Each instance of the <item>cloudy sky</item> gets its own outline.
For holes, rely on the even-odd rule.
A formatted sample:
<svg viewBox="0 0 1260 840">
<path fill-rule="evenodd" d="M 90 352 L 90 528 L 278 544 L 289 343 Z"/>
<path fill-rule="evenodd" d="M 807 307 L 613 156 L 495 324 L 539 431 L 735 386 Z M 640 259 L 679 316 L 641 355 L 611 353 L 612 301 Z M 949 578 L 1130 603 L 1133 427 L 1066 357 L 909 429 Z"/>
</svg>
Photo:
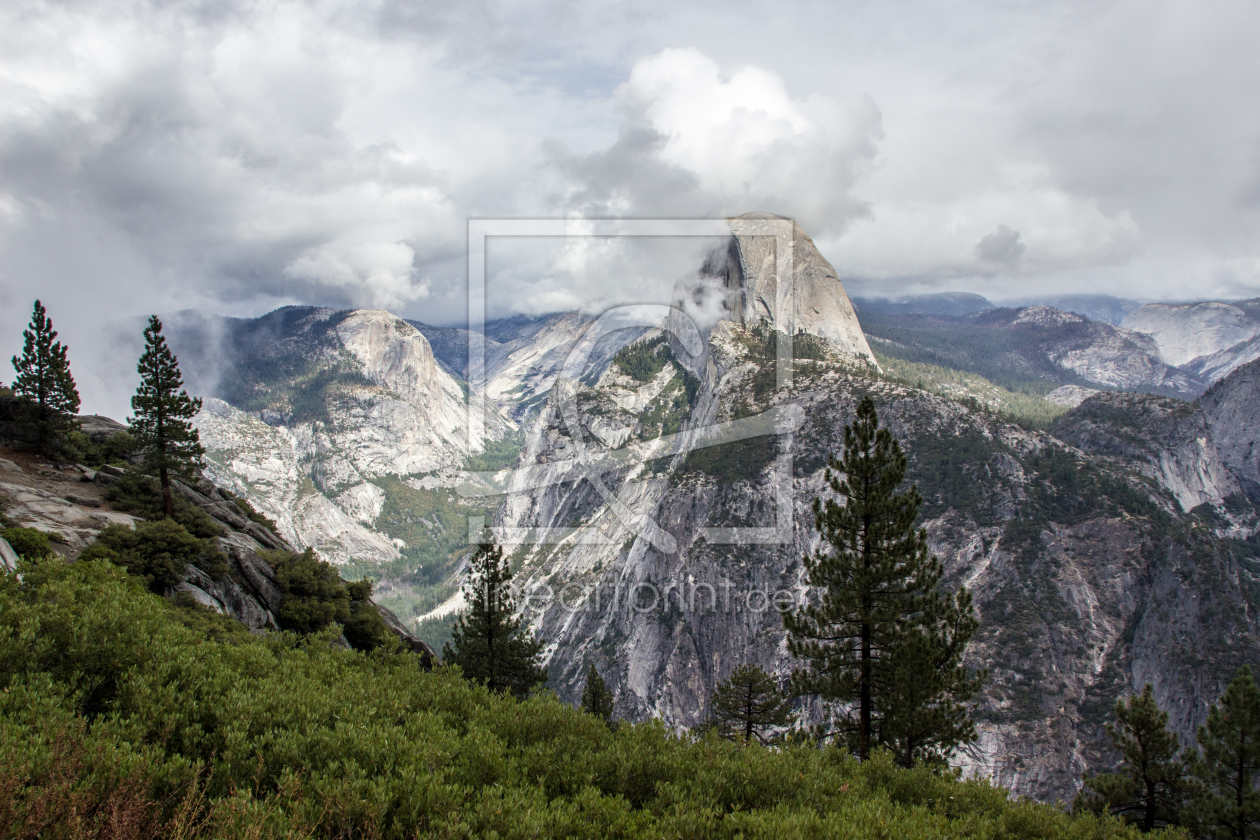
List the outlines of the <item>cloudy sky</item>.
<svg viewBox="0 0 1260 840">
<path fill-rule="evenodd" d="M 707 217 L 764 209 L 799 219 L 856 295 L 964 289 L 999 299 L 1094 291 L 1141 299 L 1235 298 L 1260 294 L 1260 6 L 1253 2 L 800 2 L 442 3 L 371 0 L 236 3 L 229 0 L 8 0 L 0 5 L 0 352 L 12 354 L 34 297 L 42 297 L 71 348 L 93 348 L 100 326 L 147 313 L 187 309 L 248 316 L 288 303 L 383 307 L 422 320 L 451 324 L 465 318 L 465 237 L 469 217 Z M 549 250 L 506 247 L 491 253 L 491 314 L 545 311 L 664 295 L 675 279 L 667 260 L 559 242 Z"/>
</svg>

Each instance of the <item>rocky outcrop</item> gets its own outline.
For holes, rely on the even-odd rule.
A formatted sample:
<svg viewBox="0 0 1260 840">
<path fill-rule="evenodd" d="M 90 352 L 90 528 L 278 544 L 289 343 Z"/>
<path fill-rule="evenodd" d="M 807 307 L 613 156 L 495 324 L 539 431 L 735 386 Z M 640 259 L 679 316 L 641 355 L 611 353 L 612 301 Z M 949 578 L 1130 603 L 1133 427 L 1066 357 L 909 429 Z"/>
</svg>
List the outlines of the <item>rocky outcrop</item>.
<svg viewBox="0 0 1260 840">
<path fill-rule="evenodd" d="M 1047 394 L 1044 398 L 1049 402 L 1075 408 L 1085 400 L 1099 393 L 1098 389 L 1092 389 L 1074 385 L 1064 385 Z"/>
<path fill-rule="evenodd" d="M 1178 732 L 1187 740 L 1238 663 L 1260 651 L 1246 594 L 1229 584 L 1237 563 L 1215 536 L 1193 547 L 1170 536 L 1169 519 L 1229 492 L 1233 475 L 1210 445 L 1194 449 L 1207 421 L 1185 402 L 1146 395 L 1099 393 L 1076 409 L 1074 449 L 1047 434 L 1025 430 L 941 397 L 882 381 L 846 354 L 796 363 L 791 386 L 776 389 L 761 333 L 725 320 L 712 328 L 698 392 L 682 403 L 683 365 L 673 361 L 648 382 L 608 372 L 595 383 L 560 381 L 534 429 L 495 525 L 519 566 L 524 615 L 547 644 L 552 688 L 576 703 L 587 667 L 594 662 L 617 697 L 617 714 L 630 719 L 660 718 L 673 727 L 693 727 L 705 719 L 713 686 L 741 662 L 754 662 L 783 677 L 794 668 L 774 599 L 790 608 L 806 596 L 801 558 L 819 547 L 809 504 L 824 491 L 825 456 L 842 449 L 842 431 L 861 395 L 868 394 L 910 457 L 911 476 L 925 498 L 924 517 L 932 549 L 944 561 L 950 585 L 966 584 L 974 594 L 982 621 L 969 660 L 992 671 L 976 710 L 980 738 L 955 761 L 1020 793 L 1051 800 L 1072 798 L 1083 771 L 1102 766 L 1106 719 L 1117 696 L 1154 680 L 1160 702 L 1175 707 Z M 1093 327 L 1075 316 L 1035 310 L 1012 328 L 1058 332 Z M 1105 408 L 1118 415 L 1141 410 L 1135 426 L 1162 429 L 1155 437 L 1124 435 Z M 1194 603 L 1214 598 L 1229 617 L 1217 626 Z M 1169 601 L 1169 580 L 1190 580 L 1191 594 Z M 1187 578 L 1189 555 L 1199 564 Z"/>
<path fill-rule="evenodd" d="M 1180 367 L 1248 341 L 1260 335 L 1260 323 L 1240 307 L 1213 301 L 1179 304 L 1154 303 L 1145 305 L 1130 313 L 1121 323 L 1125 328 L 1148 335 L 1156 342 L 1163 357 L 1170 365 Z"/>
<path fill-rule="evenodd" d="M 415 326 L 380 310 L 343 311 L 290 307 L 249 322 L 235 322 L 219 330 L 230 363 L 219 377 L 219 390 L 251 410 L 208 396 L 196 423 L 207 451 L 208 474 L 217 482 L 248 498 L 277 523 L 282 535 L 294 545 L 315 547 L 328 561 L 341 565 L 354 560 L 379 565 L 400 558 L 399 545 L 374 527 L 385 494 L 374 482 L 384 476 L 455 476 L 469 456 L 483 450 L 483 440 L 468 442 L 469 418 L 463 384 L 438 363 L 426 338 Z M 491 440 L 501 439 L 513 426 L 492 404 L 484 414 L 484 434 Z M 325 383 L 312 392 L 309 381 Z"/>
<path fill-rule="evenodd" d="M 1019 309 L 999 308 L 960 317 L 873 312 L 864 316 L 864 325 L 873 337 L 881 340 L 882 352 L 913 361 L 925 361 L 976 373 L 998 383 L 1034 382 L 1076 386 L 1098 390 L 1133 390 L 1186 399 L 1197 397 L 1207 386 L 1190 372 L 1169 366 L 1161 356 L 1156 342 L 1149 336 L 1042 304 Z"/>
<path fill-rule="evenodd" d="M 1242 366 L 1212 388 L 1201 398 L 1200 402 L 1211 441 L 1222 462 L 1240 482 L 1250 498 L 1260 502 L 1260 454 L 1257 450 L 1257 440 L 1260 436 L 1260 360 Z"/>
<path fill-rule="evenodd" d="M 1240 492 L 1240 483 L 1217 449 L 1207 417 L 1196 404 L 1150 395 L 1112 392 L 1098 394 L 1081 403 L 1077 409 L 1060 418 L 1051 430 L 1055 436 L 1085 451 L 1131 463 L 1174 496 L 1182 511 L 1188 512 L 1205 503 L 1218 503 Z"/>
<path fill-rule="evenodd" d="M 1206 503 L 1220 507 L 1228 500 L 1242 494 L 1254 502 L 1260 502 L 1260 459 L 1256 452 L 1256 441 L 1260 434 L 1260 361 L 1246 364 L 1207 391 L 1195 404 L 1140 394 L 1108 393 L 1095 395 L 1058 420 L 1052 432 L 1061 439 L 1088 452 L 1133 462 L 1174 496 L 1184 512 Z"/>
<path fill-rule="evenodd" d="M 1194 397 L 1202 390 L 1200 384 L 1166 364 L 1155 341 L 1137 332 L 1090 320 L 1077 314 L 1038 305 L 1020 309 L 1012 323 L 1015 328 L 1032 329 L 1039 333 L 1040 345 L 1047 358 L 1060 369 L 1071 372 L 1082 380 L 1111 389 L 1140 390 Z"/>
<path fill-rule="evenodd" d="M 791 336 L 803 332 L 826 338 L 837 350 L 876 363 L 853 307 L 832 265 L 823 257 L 807 234 L 795 222 L 767 213 L 749 213 L 730 219 L 733 234 L 727 246 L 711 254 L 700 274 L 720 282 L 725 298 L 720 316 L 744 324 L 768 323 L 774 328 Z M 696 296 L 705 294 L 703 289 L 681 286 L 676 294 L 684 311 L 695 312 Z M 779 235 L 785 226 L 790 230 L 790 254 L 779 254 Z M 791 273 L 781 278 L 779 273 L 786 265 Z"/>
<path fill-rule="evenodd" d="M 190 482 L 173 481 L 174 490 L 185 500 L 206 513 L 224 529 L 213 541 L 229 562 L 226 574 L 216 581 L 193 564 L 186 565 L 183 578 L 172 591 L 186 594 L 205 607 L 235 618 L 252 631 L 279 630 L 277 615 L 284 598 L 274 570 L 261 554 L 269 550 L 295 551 L 294 546 L 269 528 L 248 517 L 230 494 L 205 478 Z M 53 536 L 54 549 L 72 561 L 109 525 L 134 526 L 140 519 L 133 515 L 108 509 L 105 494 L 107 482 L 84 482 L 81 470 L 61 470 L 28 454 L 23 456 L 28 466 L 11 471 L 12 481 L 0 483 L 0 507 L 7 518 L 19 526 L 36 528 Z M 388 626 L 410 648 L 420 654 L 426 669 L 438 661 L 433 650 L 409 631 L 391 611 L 372 602 Z M 0 571 L 15 568 L 18 558 L 9 544 L 0 538 Z M 64 498 L 49 489 L 72 483 L 81 495 Z M 106 467 L 96 475 L 107 476 L 119 471 Z M 108 431 L 111 422 L 97 424 Z"/>
</svg>

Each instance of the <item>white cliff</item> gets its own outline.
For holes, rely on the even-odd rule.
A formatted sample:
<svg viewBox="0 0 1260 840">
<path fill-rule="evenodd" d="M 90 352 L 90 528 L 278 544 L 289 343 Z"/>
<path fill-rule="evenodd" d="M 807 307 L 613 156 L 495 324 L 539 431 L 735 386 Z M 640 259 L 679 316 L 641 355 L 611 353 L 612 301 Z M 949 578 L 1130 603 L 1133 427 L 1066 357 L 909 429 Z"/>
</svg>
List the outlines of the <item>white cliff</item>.
<svg viewBox="0 0 1260 840">
<path fill-rule="evenodd" d="M 1168 364 L 1178 367 L 1184 366 L 1200 358 L 1218 353 L 1260 335 L 1260 324 L 1240 308 L 1222 302 L 1208 301 L 1199 303 L 1179 304 L 1154 303 L 1145 305 L 1130 313 L 1122 322 L 1122 327 L 1151 336 Z"/>
<path fill-rule="evenodd" d="M 377 481 L 387 477 L 446 476 L 445 483 L 452 483 L 468 458 L 485 448 L 482 440 L 468 441 L 468 411 L 462 384 L 438 364 L 427 340 L 416 328 L 386 311 L 372 310 L 338 313 L 331 310 L 313 310 L 293 320 L 262 349 L 262 362 L 282 342 L 290 342 L 280 350 L 292 353 L 296 343 L 299 357 L 316 366 L 347 365 L 354 376 L 327 388 L 320 398 L 324 413 L 317 419 L 290 420 L 283 403 L 273 410 L 245 412 L 217 399 L 206 399 L 196 422 L 207 450 L 208 474 L 219 483 L 243 494 L 277 523 L 284 537 L 297 546 L 314 546 L 327 560 L 341 565 L 353 559 L 379 565 L 401 556 L 397 544 L 374 527 L 387 495 Z M 498 440 L 511 430 L 512 424 L 491 406 L 485 417 L 486 436 Z M 277 383 L 281 395 L 289 383 Z"/>
<path fill-rule="evenodd" d="M 712 254 L 701 272 L 721 281 L 725 291 L 723 318 L 740 323 L 755 324 L 765 321 L 775 328 L 792 336 L 802 332 L 825 338 L 839 351 L 876 363 L 852 305 L 834 268 L 819 252 L 811 239 L 795 222 L 767 213 L 749 213 L 730 219 L 733 234 L 727 247 Z M 779 243 L 785 228 L 790 231 L 788 255 L 779 253 Z M 682 307 L 686 312 L 695 302 L 683 298 Z M 676 298 L 693 292 L 680 286 Z M 788 266 L 789 275 L 779 278 L 779 269 Z"/>
</svg>

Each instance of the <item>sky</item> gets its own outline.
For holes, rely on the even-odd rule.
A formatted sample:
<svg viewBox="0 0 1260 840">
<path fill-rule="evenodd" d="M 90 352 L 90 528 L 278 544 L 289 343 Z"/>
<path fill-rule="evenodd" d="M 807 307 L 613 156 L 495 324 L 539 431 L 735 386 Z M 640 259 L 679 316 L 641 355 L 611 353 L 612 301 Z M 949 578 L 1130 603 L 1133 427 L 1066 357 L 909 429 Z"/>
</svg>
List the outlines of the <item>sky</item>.
<svg viewBox="0 0 1260 840">
<path fill-rule="evenodd" d="M 33 299 L 41 298 L 70 349 L 87 407 L 117 404 L 116 368 L 130 368 L 143 316 L 185 310 L 250 317 L 290 303 L 381 308 L 440 325 L 466 321 L 467 221 L 485 218 L 717 218 L 757 210 L 799 220 L 855 297 L 963 290 L 1000 300 L 1098 292 L 1140 300 L 1233 299 L 1260 295 L 1260 9 L 1254 2 L 1005 2 L 627 2 L 439 3 L 374 0 L 234 2 L 230 0 L 6 0 L 0 7 L 0 353 L 17 353 Z M 487 261 L 490 317 L 662 299 L 707 244 L 561 240 L 494 244 Z"/>
</svg>

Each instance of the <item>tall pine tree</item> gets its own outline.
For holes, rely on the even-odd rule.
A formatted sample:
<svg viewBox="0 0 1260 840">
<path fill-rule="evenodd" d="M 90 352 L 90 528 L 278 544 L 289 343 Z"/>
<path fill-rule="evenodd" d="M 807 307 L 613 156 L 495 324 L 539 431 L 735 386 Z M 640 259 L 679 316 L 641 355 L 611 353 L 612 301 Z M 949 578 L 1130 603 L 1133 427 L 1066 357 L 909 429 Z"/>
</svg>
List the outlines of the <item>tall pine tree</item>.
<svg viewBox="0 0 1260 840">
<path fill-rule="evenodd" d="M 1178 756 L 1178 736 L 1167 729 L 1168 713 L 1160 709 L 1154 699 L 1152 684 L 1147 684 L 1142 693 L 1117 702 L 1115 709 L 1117 723 L 1106 726 L 1114 748 L 1121 754 L 1122 762 L 1116 773 L 1092 775 L 1086 778 L 1074 808 L 1099 813 L 1107 811 L 1137 825 L 1148 833 L 1158 827 L 1178 824 L 1186 793 L 1185 766 Z"/>
<path fill-rule="evenodd" d="M 485 684 L 493 691 L 509 691 L 519 698 L 527 696 L 535 686 L 547 681 L 547 673 L 538 663 L 544 643 L 521 630 L 521 619 L 515 616 L 515 604 L 509 589 L 511 574 L 501 548 L 493 543 L 487 533 L 470 562 L 469 580 L 463 592 L 470 609 L 457 620 L 451 640 L 444 648 L 442 659 L 448 664 L 459 665 L 465 677 Z"/>
<path fill-rule="evenodd" d="M 902 644 L 894 649 L 888 661 L 883 689 L 875 697 L 875 715 L 878 722 L 877 741 L 890 749 L 899 765 L 909 768 L 920 762 L 938 766 L 946 766 L 950 754 L 958 745 L 968 743 L 976 738 L 975 726 L 963 705 L 978 689 L 987 675 L 986 671 L 972 673 L 963 665 L 962 658 L 966 646 L 978 627 L 969 592 L 961 587 L 954 595 L 933 598 L 924 612 L 922 624 L 908 632 Z"/>
<path fill-rule="evenodd" d="M 1243 666 L 1218 703 L 1211 706 L 1206 723 L 1199 729 L 1198 738 L 1201 755 L 1192 759 L 1189 767 L 1199 786 L 1196 797 L 1187 812 L 1187 821 L 1202 833 L 1223 840 L 1249 840 L 1260 837 L 1260 792 L 1256 789 L 1260 776 L 1260 693 L 1247 666 Z"/>
<path fill-rule="evenodd" d="M 834 495 L 844 501 L 815 499 L 813 511 L 824 545 L 805 560 L 808 583 L 821 591 L 821 601 L 784 615 L 790 652 L 809 664 L 792 675 L 795 692 L 822 697 L 833 710 L 832 735 L 844 737 L 862 761 L 879 742 L 912 756 L 951 748 L 971 737 L 961 705 L 976 688 L 976 680 L 959 665 L 962 649 L 975 626 L 969 598 L 964 591 L 947 603 L 936 588 L 944 572 L 939 561 L 929 554 L 925 532 L 914 527 L 922 500 L 915 488 L 898 493 L 907 472 L 907 459 L 888 429 L 880 429 L 874 403 L 868 396 L 859 403 L 854 424 L 845 427 L 843 458 L 829 457 L 825 478 Z"/>
<path fill-rule="evenodd" d="M 58 335 L 41 302 L 36 299 L 30 323 L 23 334 L 24 345 L 21 357 L 13 356 L 12 363 L 17 375 L 13 383 L 13 393 L 30 401 L 39 449 L 44 449 L 61 434 L 70 429 L 71 419 L 79 410 L 80 400 L 67 357 L 68 348 L 56 340 Z"/>
<path fill-rule="evenodd" d="M 597 670 L 595 664 L 590 663 L 588 670 L 581 700 L 581 708 L 586 712 L 599 718 L 611 728 L 613 724 L 612 717 L 614 709 L 614 697 Z"/>
<path fill-rule="evenodd" d="M 137 367 L 142 380 L 131 403 L 135 415 L 130 421 L 132 432 L 143 452 L 145 469 L 157 474 L 162 489 L 165 516 L 173 517 L 174 504 L 170 481 L 172 475 L 189 476 L 197 469 L 204 467 L 204 447 L 200 444 L 198 431 L 191 421 L 201 409 L 203 400 L 191 398 L 183 388 L 183 381 L 176 358 L 167 345 L 160 320 L 154 314 L 144 332 L 145 348 Z"/>
<path fill-rule="evenodd" d="M 762 732 L 769 728 L 786 726 L 792 718 L 791 700 L 782 692 L 772 676 L 755 664 L 742 664 L 734 669 L 728 678 L 716 687 L 713 694 L 711 719 L 717 726 L 719 734 L 728 739 L 741 739 L 747 743 L 754 738 L 763 743 L 767 742 Z"/>
</svg>

